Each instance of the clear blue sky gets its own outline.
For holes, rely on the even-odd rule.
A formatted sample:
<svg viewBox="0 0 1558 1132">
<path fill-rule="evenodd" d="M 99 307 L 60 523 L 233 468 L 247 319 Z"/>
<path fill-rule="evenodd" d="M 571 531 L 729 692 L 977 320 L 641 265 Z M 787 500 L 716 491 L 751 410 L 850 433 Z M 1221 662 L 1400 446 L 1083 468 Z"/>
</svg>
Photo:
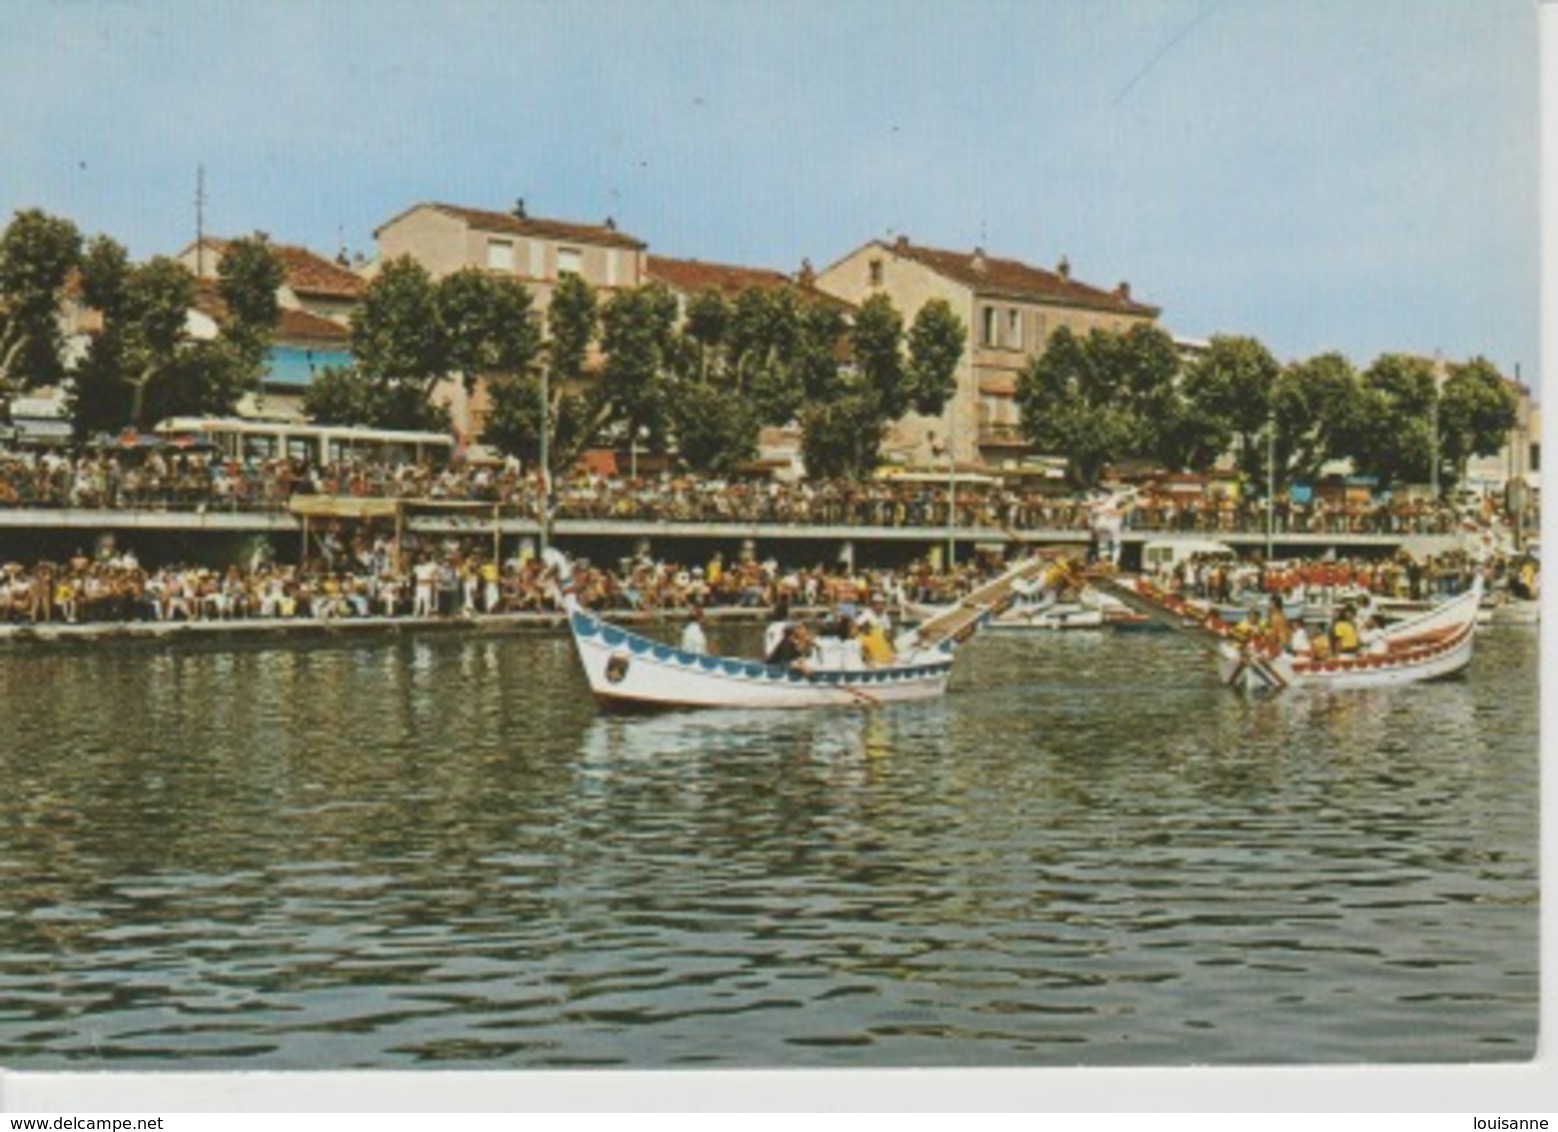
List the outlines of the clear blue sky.
<svg viewBox="0 0 1558 1132">
<path fill-rule="evenodd" d="M 1535 0 L 969 0 L 426 2 L 347 0 L 238 2 L 6 0 L 0 61 L 0 211 L 36 205 L 123 240 L 137 258 L 177 250 L 193 238 L 196 166 L 205 166 L 207 232 L 232 236 L 256 230 L 333 255 L 340 245 L 372 255 L 372 229 L 423 199 L 502 209 L 524 196 L 533 214 L 594 222 L 608 215 L 659 253 L 790 270 L 809 257 L 819 269 L 870 238 L 893 234 L 1050 265 L 1066 254 L 1079 278 L 1108 287 L 1129 279 L 1136 297 L 1163 307 L 1163 325 L 1180 335 L 1254 334 L 1284 360 L 1338 348 L 1362 366 L 1385 350 L 1484 356 L 1535 385 L 1538 359 L 1537 21 Z"/>
</svg>

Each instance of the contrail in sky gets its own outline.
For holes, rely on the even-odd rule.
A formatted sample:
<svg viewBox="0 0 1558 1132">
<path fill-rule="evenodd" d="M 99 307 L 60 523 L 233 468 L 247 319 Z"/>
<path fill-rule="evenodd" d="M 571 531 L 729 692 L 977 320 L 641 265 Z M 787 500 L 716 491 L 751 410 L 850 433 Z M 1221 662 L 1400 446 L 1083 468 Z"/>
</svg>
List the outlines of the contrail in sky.
<svg viewBox="0 0 1558 1132">
<path fill-rule="evenodd" d="M 1196 27 L 1204 21 L 1220 4 L 1222 0 L 1212 0 L 1156 53 L 1130 80 L 1118 93 L 1111 104 L 1111 108 L 1116 107 L 1147 74 Z"/>
</svg>

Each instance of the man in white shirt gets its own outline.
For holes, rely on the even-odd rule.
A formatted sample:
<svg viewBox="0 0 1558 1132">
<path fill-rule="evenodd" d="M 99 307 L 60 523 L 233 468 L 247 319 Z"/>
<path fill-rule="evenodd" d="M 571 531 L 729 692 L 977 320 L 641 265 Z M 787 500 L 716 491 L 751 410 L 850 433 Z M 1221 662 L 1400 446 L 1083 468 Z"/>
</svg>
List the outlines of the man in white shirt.
<svg viewBox="0 0 1558 1132">
<path fill-rule="evenodd" d="M 703 655 L 707 650 L 707 644 L 702 622 L 703 616 L 702 609 L 695 605 L 690 608 L 682 633 L 680 646 L 683 651 Z"/>
</svg>

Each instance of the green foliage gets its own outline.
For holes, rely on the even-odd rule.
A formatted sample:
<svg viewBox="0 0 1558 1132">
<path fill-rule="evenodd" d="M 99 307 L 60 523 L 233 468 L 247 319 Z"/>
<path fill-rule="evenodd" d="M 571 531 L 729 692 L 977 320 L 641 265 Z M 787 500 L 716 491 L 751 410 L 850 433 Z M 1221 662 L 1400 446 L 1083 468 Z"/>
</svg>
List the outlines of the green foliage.
<svg viewBox="0 0 1558 1132">
<path fill-rule="evenodd" d="M 1265 346 L 1251 337 L 1213 336 L 1206 352 L 1186 368 L 1183 384 L 1184 395 L 1207 420 L 1223 424 L 1237 443 L 1240 467 L 1248 476 L 1264 482 L 1266 454 L 1263 442 L 1273 403 L 1273 394 L 1281 368 Z"/>
<path fill-rule="evenodd" d="M 232 338 L 247 345 L 250 340 L 258 340 L 262 348 L 267 345 L 279 319 L 280 308 L 276 293 L 285 280 L 284 266 L 264 235 L 258 233 L 229 242 L 218 265 L 218 292 L 226 307 L 233 329 Z"/>
<path fill-rule="evenodd" d="M 310 418 L 322 424 L 343 424 L 373 427 L 436 431 L 449 431 L 451 423 L 447 406 L 430 403 L 415 384 L 380 382 L 353 367 L 327 366 L 313 378 L 303 395 L 302 407 Z"/>
<path fill-rule="evenodd" d="M 1464 478 L 1465 465 L 1473 456 L 1492 456 L 1502 450 L 1517 422 L 1518 400 L 1511 387 L 1486 358 L 1478 357 L 1466 363 L 1449 366 L 1449 375 L 1441 388 L 1438 421 L 1441 454 L 1454 481 Z"/>
<path fill-rule="evenodd" d="M 162 416 L 229 409 L 236 400 L 234 375 L 228 368 L 239 364 L 236 348 L 230 343 L 196 345 L 187 335 L 186 323 L 196 295 L 193 276 L 179 262 L 160 256 L 139 265 L 131 265 L 123 249 L 104 236 L 93 240 L 83 267 L 84 296 L 103 313 L 103 331 L 94 337 L 70 398 L 73 424 L 78 435 L 130 425 L 144 429 Z"/>
<path fill-rule="evenodd" d="M 546 315 L 548 336 L 537 357 L 547 373 L 547 461 L 553 473 L 572 466 L 584 451 L 596 443 L 611 418 L 609 405 L 598 383 L 587 383 L 586 363 L 600 320 L 597 298 L 589 284 L 577 275 L 564 275 L 554 291 Z M 488 385 L 490 412 L 482 434 L 483 441 L 532 465 L 540 463 L 542 383 L 538 374 L 515 371 L 497 374 Z"/>
<path fill-rule="evenodd" d="M 802 453 L 809 478 L 862 478 L 869 475 L 878 462 L 886 425 L 879 402 L 871 391 L 859 391 L 846 394 L 826 402 L 808 404 L 802 411 Z"/>
<path fill-rule="evenodd" d="M 1285 366 L 1272 392 L 1276 424 L 1276 463 L 1284 480 L 1290 477 L 1307 480 L 1319 477 L 1323 464 L 1350 456 L 1369 444 L 1368 406 L 1360 378 L 1351 363 L 1342 354 L 1331 352 Z"/>
<path fill-rule="evenodd" d="M 517 375 L 530 369 L 541 350 L 540 331 L 532 312 L 530 293 L 517 281 L 473 269 L 459 270 L 435 282 L 422 266 L 406 256 L 391 261 L 367 289 L 353 320 L 353 349 L 358 364 L 353 375 L 333 375 L 328 385 L 307 403 L 328 414 L 360 414 L 365 423 L 391 428 L 449 428 L 448 408 L 430 401 L 437 383 L 449 375 L 457 376 L 469 393 L 482 375 Z"/>
<path fill-rule="evenodd" d="M 541 388 L 539 378 L 534 375 L 504 375 L 495 376 L 488 384 L 489 411 L 480 437 L 481 441 L 532 466 L 539 462 L 539 433 Z"/>
<path fill-rule="evenodd" d="M 384 383 L 410 383 L 426 393 L 449 368 L 448 341 L 436 313 L 434 281 L 424 267 L 405 256 L 389 261 L 364 292 L 362 300 L 352 317 L 352 347 L 358 366 L 369 376 Z"/>
<path fill-rule="evenodd" d="M 86 304 L 98 311 L 110 322 L 123 316 L 132 266 L 125 248 L 107 235 L 97 235 L 88 243 L 81 265 L 83 299 Z"/>
<path fill-rule="evenodd" d="M 1126 457 L 1171 454 L 1187 459 L 1199 458 L 1202 449 L 1215 442 L 1213 423 L 1195 406 L 1181 400 L 1174 387 L 1180 364 L 1171 339 L 1159 328 L 1142 323 L 1123 333 L 1096 329 L 1083 338 L 1063 326 L 1054 332 L 1044 353 L 1031 361 L 1019 374 L 1016 393 L 1025 436 L 1041 451 L 1066 457 L 1068 479 L 1079 488 L 1096 485 L 1107 467 Z"/>
<path fill-rule="evenodd" d="M 318 423 L 366 426 L 376 424 L 378 419 L 374 403 L 375 384 L 354 368 L 341 366 L 327 366 L 313 376 L 302 397 L 302 408 L 309 417 Z"/>
<path fill-rule="evenodd" d="M 757 456 L 760 424 L 758 412 L 752 402 L 708 383 L 689 381 L 682 384 L 671 411 L 681 461 L 691 468 L 714 475 L 728 475 Z"/>
<path fill-rule="evenodd" d="M 886 294 L 877 293 L 871 296 L 861 305 L 851 331 L 850 339 L 860 392 L 874 398 L 878 414 L 886 420 L 895 420 L 906 414 L 911 405 L 911 390 L 905 378 L 904 333 L 902 317 Z"/>
<path fill-rule="evenodd" d="M 965 347 L 967 327 L 944 299 L 932 299 L 922 307 L 912 323 L 908 337 L 907 398 L 915 412 L 928 416 L 940 413 L 956 390 L 956 371 Z"/>
<path fill-rule="evenodd" d="M 432 291 L 433 309 L 430 313 L 441 333 L 444 353 L 442 371 L 459 375 L 467 392 L 473 392 L 480 376 L 499 372 L 518 373 L 529 369 L 542 348 L 540 326 L 532 311 L 532 298 L 528 290 L 515 279 L 468 268 L 442 278 Z"/>
<path fill-rule="evenodd" d="M 33 209 L 18 211 L 0 238 L 0 396 L 14 388 L 28 388 L 56 383 L 63 377 L 62 341 L 58 323 L 59 305 L 67 275 L 81 261 L 82 237 L 73 222 Z"/>
<path fill-rule="evenodd" d="M 848 334 L 854 370 L 842 372 L 838 366 L 837 333 L 844 325 L 837 314 L 819 313 L 799 326 L 807 360 L 801 374 L 803 447 L 809 475 L 827 477 L 843 475 L 862 477 L 870 474 L 880 461 L 880 448 L 889 424 L 913 410 L 930 416 L 941 411 L 955 389 L 955 373 L 963 351 L 966 328 L 945 302 L 933 300 L 920 310 L 906 336 L 902 317 L 887 296 L 877 294 L 861 305 Z"/>
<path fill-rule="evenodd" d="M 562 389 L 570 383 L 582 381 L 590 343 L 595 337 L 600 318 L 597 298 L 593 288 L 578 275 L 567 275 L 560 280 L 553 294 L 547 313 L 548 340 L 545 352 L 545 361 L 554 391 Z"/>
<path fill-rule="evenodd" d="M 229 242 L 218 265 L 218 292 L 229 316 L 221 327 L 221 348 L 199 351 L 204 358 L 199 367 L 209 388 L 200 389 L 197 399 L 207 399 L 223 408 L 208 411 L 230 411 L 244 392 L 258 391 L 280 312 L 277 291 L 286 278 L 283 264 L 262 233 Z M 160 419 L 153 411 L 150 419 Z"/>
<path fill-rule="evenodd" d="M 687 303 L 683 333 L 697 348 L 691 356 L 696 359 L 696 373 L 688 375 L 707 380 L 713 367 L 718 363 L 720 351 L 727 341 L 732 330 L 733 314 L 731 307 L 719 290 L 709 289 L 692 296 Z"/>
<path fill-rule="evenodd" d="M 677 358 L 677 300 L 663 285 L 653 284 L 617 293 L 606 305 L 601 316 L 601 346 L 604 353 L 603 385 L 618 431 L 628 436 L 647 432 L 651 450 L 664 452 L 669 431 L 669 409 L 676 379 L 674 368 Z"/>
<path fill-rule="evenodd" d="M 1377 358 L 1364 373 L 1359 435 L 1352 440 L 1349 453 L 1359 474 L 1376 476 L 1386 485 L 1403 482 L 1430 483 L 1435 445 L 1433 418 L 1435 410 L 1436 390 L 1432 363 L 1424 358 L 1400 354 L 1384 354 Z"/>
</svg>

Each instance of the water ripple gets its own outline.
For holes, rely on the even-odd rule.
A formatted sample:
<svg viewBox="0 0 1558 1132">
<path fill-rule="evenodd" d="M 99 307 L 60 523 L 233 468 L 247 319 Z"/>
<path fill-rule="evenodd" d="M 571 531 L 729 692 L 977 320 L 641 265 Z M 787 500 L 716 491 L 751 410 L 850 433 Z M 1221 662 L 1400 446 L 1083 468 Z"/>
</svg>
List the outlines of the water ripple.
<svg viewBox="0 0 1558 1132">
<path fill-rule="evenodd" d="M 673 714 L 632 720 L 597 716 L 561 639 L 434 640 L 289 649 L 0 656 L 0 706 L 10 723 L 0 817 L 0 1062 L 21 1067 L 275 1068 L 1021 1065 L 1481 1061 L 1528 1058 L 1536 1045 L 1536 634 L 1489 632 L 1468 680 L 1385 692 L 1243 701 L 1219 689 L 1198 653 L 1176 636 L 1014 635 L 977 640 L 946 702 L 867 712 Z"/>
</svg>

